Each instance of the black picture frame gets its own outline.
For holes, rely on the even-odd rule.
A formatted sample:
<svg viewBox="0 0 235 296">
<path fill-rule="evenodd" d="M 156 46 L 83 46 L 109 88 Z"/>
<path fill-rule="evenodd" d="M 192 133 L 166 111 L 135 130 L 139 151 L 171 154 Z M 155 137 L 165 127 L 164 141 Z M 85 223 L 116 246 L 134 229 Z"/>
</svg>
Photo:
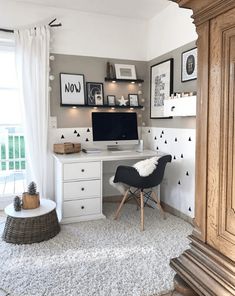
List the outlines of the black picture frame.
<svg viewBox="0 0 235 296">
<path fill-rule="evenodd" d="M 92 106 L 101 105 L 99 106 L 104 105 L 104 92 L 103 83 L 99 82 L 88 82 L 86 83 L 87 99 L 87 105 Z M 101 103 L 97 104 L 97 99 L 99 99 Z"/>
<path fill-rule="evenodd" d="M 139 105 L 139 95 L 137 94 L 128 94 L 129 104 L 130 107 L 138 107 Z M 133 103 L 132 99 L 133 101 L 135 99 L 136 104 L 133 104 Z"/>
<path fill-rule="evenodd" d="M 110 106 L 116 106 L 116 96 L 114 95 L 107 95 L 107 105 Z M 112 100 L 114 101 L 111 101 Z"/>
<path fill-rule="evenodd" d="M 86 98 L 85 91 L 85 78 L 84 74 L 66 73 L 61 72 L 59 75 L 60 77 L 60 106 L 69 106 L 67 107 L 74 106 L 81 106 L 85 105 L 85 96 Z"/>
<path fill-rule="evenodd" d="M 164 100 L 168 98 L 173 92 L 173 77 L 174 63 L 174 59 L 170 58 L 159 63 L 152 65 L 150 69 L 150 118 L 152 119 L 156 119 L 171 118 L 173 117 L 165 117 L 164 114 Z"/>
<path fill-rule="evenodd" d="M 197 78 L 197 47 L 192 48 L 192 49 L 182 52 L 181 57 L 181 81 L 182 83 L 194 80 L 198 79 Z"/>
</svg>

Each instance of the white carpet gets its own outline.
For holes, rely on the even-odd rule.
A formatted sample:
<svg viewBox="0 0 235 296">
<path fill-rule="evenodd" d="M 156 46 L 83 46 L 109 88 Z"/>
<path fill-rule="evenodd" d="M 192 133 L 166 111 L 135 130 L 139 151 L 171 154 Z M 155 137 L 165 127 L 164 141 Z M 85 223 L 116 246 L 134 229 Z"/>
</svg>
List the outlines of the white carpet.
<svg viewBox="0 0 235 296">
<path fill-rule="evenodd" d="M 107 219 L 103 220 L 73 224 L 62 226 L 62 231 L 54 238 L 46 242 L 30 245 L 16 245 L 8 244 L 0 240 L 0 288 L 15 296 L 91 296 L 149 296 L 154 294 L 159 295 L 172 289 L 173 271 L 169 266 L 170 258 L 177 256 L 188 246 L 187 235 L 191 233 L 192 227 L 181 219 L 167 214 L 167 220 L 163 220 L 158 210 L 145 208 L 145 232 L 139 231 L 140 213 L 136 209 L 135 205 L 125 205 L 118 221 L 113 221 L 113 215 L 118 204 L 105 204 L 104 209 Z M 2 233 L 4 223 L 0 223 L 0 233 Z"/>
</svg>

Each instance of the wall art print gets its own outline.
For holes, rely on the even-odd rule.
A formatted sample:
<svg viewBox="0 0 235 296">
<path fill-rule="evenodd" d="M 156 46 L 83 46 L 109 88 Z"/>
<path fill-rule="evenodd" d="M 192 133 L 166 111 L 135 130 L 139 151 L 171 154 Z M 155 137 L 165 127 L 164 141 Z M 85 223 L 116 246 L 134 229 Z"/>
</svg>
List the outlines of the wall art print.
<svg viewBox="0 0 235 296">
<path fill-rule="evenodd" d="M 164 100 L 169 98 L 169 97 L 173 91 L 173 60 L 172 58 L 152 66 L 151 67 L 150 80 L 151 78 L 150 87 L 150 93 L 151 97 L 150 104 L 150 118 L 154 119 L 155 118 L 164 118 Z"/>
<path fill-rule="evenodd" d="M 82 74 L 78 74 L 60 73 L 60 82 L 61 102 L 61 106 L 68 106 L 85 105 L 85 92 L 84 75 Z"/>
<path fill-rule="evenodd" d="M 197 79 L 197 48 L 193 48 L 193 49 L 186 51 L 182 53 L 181 68 L 181 81 L 184 82 Z"/>
<path fill-rule="evenodd" d="M 88 82 L 86 83 L 87 91 L 87 104 L 90 105 L 103 105 L 104 96 L 103 83 L 97 82 Z"/>
</svg>

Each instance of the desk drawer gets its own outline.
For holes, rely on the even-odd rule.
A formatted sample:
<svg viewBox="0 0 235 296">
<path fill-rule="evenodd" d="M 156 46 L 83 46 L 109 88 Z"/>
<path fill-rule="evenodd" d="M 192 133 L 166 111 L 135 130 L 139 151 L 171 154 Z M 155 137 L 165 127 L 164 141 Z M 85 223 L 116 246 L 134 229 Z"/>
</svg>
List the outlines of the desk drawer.
<svg viewBox="0 0 235 296">
<path fill-rule="evenodd" d="M 101 191 L 100 193 L 101 187 L 101 181 L 99 180 L 92 180 L 90 181 L 81 181 L 64 183 L 64 200 L 69 200 L 86 198 L 91 197 L 100 197 Z"/>
<path fill-rule="evenodd" d="M 95 198 L 91 199 L 88 199 L 72 201 L 65 201 L 64 204 L 64 209 L 63 214 L 64 218 L 75 217 L 79 216 L 83 216 L 95 214 L 99 214 L 101 210 L 101 199 L 99 198 Z"/>
<path fill-rule="evenodd" d="M 82 163 L 74 163 L 64 164 L 64 181 L 71 180 L 82 179 L 97 178 L 101 178 L 101 166 L 100 162 L 86 162 Z"/>
</svg>

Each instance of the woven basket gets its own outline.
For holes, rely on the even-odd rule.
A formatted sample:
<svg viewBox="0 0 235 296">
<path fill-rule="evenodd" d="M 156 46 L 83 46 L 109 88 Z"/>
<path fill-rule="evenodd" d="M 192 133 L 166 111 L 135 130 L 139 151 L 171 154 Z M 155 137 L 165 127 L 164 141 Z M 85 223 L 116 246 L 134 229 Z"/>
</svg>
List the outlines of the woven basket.
<svg viewBox="0 0 235 296">
<path fill-rule="evenodd" d="M 2 239 L 8 243 L 21 244 L 28 244 L 40 242 L 50 239 L 57 235 L 60 231 L 60 227 L 55 208 L 54 210 L 44 215 L 35 217 L 25 218 L 18 218 L 7 216 L 5 227 L 2 235 Z"/>
</svg>

